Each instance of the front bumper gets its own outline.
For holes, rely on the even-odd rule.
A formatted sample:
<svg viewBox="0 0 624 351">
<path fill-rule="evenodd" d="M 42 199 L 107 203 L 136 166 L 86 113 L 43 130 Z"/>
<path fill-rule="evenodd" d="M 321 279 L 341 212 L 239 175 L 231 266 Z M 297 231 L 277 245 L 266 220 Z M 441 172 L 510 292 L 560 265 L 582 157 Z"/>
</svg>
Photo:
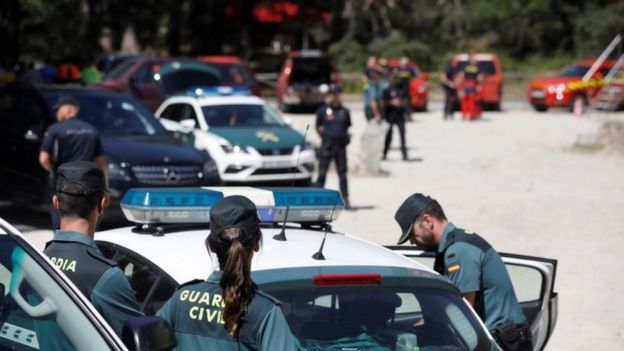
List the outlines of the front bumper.
<svg viewBox="0 0 624 351">
<path fill-rule="evenodd" d="M 300 180 L 311 179 L 314 171 L 314 166 L 316 159 L 313 150 L 303 150 L 300 155 L 296 152 L 286 155 L 273 156 L 263 155 L 258 153 L 250 154 L 226 154 L 222 159 L 218 160 L 219 173 L 221 178 L 224 182 L 230 182 L 243 183 L 269 181 Z"/>
<path fill-rule="evenodd" d="M 556 107 L 564 107 L 570 105 L 570 97 L 568 93 L 564 92 L 559 93 L 555 92 L 556 93 L 549 92 L 544 89 L 531 89 L 528 93 L 528 97 L 529 103 L 535 106 Z"/>
</svg>

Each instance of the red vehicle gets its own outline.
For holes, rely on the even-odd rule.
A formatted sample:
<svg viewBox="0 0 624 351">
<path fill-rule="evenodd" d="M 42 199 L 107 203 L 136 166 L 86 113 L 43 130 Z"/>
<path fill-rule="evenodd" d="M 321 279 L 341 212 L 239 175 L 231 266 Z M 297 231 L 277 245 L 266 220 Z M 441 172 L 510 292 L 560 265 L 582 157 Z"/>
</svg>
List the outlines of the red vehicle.
<svg viewBox="0 0 624 351">
<path fill-rule="evenodd" d="M 201 61 L 207 63 L 219 69 L 223 80 L 222 84 L 226 86 L 245 87 L 249 89 L 254 95 L 259 96 L 261 95 L 261 89 L 260 84 L 256 79 L 252 71 L 247 63 L 243 61 L 238 57 L 232 56 L 218 55 L 220 56 L 202 56 L 197 58 Z"/>
<path fill-rule="evenodd" d="M 424 73 L 412 60 L 409 60 L 406 65 L 411 74 L 411 78 L 409 82 L 410 103 L 413 110 L 418 111 L 426 111 L 428 106 L 428 90 L 427 83 L 430 77 L 428 73 Z M 392 70 L 398 70 L 401 66 L 401 59 L 393 59 L 388 59 L 388 67 Z"/>
<path fill-rule="evenodd" d="M 315 108 L 323 104 L 330 84 L 340 84 L 340 75 L 334 64 L 332 59 L 318 50 L 305 50 L 301 51 L 290 52 L 283 65 L 277 80 L 276 92 L 278 105 L 281 110 L 286 111 L 294 107 L 302 107 Z"/>
<path fill-rule="evenodd" d="M 583 77 L 594 63 L 596 59 L 589 59 L 577 62 L 560 70 L 556 76 L 536 79 L 529 83 L 528 92 L 528 100 L 535 110 L 542 112 L 552 107 L 568 107 L 573 111 L 575 106 L 580 104 L 584 106 L 595 96 L 596 96 L 604 84 L 604 78 L 616 62 L 613 60 L 607 60 L 602 63 L 590 79 L 586 82 L 581 81 Z"/>
<path fill-rule="evenodd" d="M 481 84 L 481 88 L 477 94 L 477 99 L 483 107 L 490 107 L 495 110 L 501 110 L 502 95 L 503 75 L 502 65 L 497 55 L 493 53 L 477 53 L 476 58 L 478 67 L 483 74 L 483 80 Z M 463 53 L 454 55 L 451 60 L 451 65 L 456 72 L 461 71 L 468 62 L 469 56 L 467 53 Z"/>
</svg>

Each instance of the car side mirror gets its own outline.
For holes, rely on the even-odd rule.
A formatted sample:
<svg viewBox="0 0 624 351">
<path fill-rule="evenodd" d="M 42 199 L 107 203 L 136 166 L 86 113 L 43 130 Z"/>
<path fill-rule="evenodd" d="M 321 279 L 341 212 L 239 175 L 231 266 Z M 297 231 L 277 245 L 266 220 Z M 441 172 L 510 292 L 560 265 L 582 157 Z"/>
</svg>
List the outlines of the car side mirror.
<svg viewBox="0 0 624 351">
<path fill-rule="evenodd" d="M 146 351 L 151 350 L 164 351 L 171 350 L 177 346 L 177 341 L 173 330 L 167 321 L 157 316 L 147 316 L 143 317 L 137 317 L 128 319 L 124 324 L 122 334 L 122 341 L 130 351 Z"/>
<path fill-rule="evenodd" d="M 282 119 L 285 124 L 289 126 L 292 126 L 293 122 L 293 119 L 292 118 L 287 116 L 283 116 Z"/>
<path fill-rule="evenodd" d="M 186 128 L 193 129 L 196 127 L 196 121 L 193 119 L 184 119 L 180 121 L 180 123 L 181 125 Z"/>
</svg>

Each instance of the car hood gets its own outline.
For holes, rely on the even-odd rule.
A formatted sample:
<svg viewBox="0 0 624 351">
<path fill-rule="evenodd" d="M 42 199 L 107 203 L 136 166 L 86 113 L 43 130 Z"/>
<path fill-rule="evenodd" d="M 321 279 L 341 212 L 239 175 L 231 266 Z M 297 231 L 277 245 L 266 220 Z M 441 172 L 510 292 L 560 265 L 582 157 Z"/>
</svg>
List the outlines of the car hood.
<svg viewBox="0 0 624 351">
<path fill-rule="evenodd" d="M 530 82 L 530 88 L 536 89 L 540 89 L 544 87 L 560 84 L 564 84 L 582 79 L 582 77 L 549 77 L 543 78 L 536 79 Z"/>
<path fill-rule="evenodd" d="M 118 162 L 126 162 L 132 165 L 143 164 L 143 165 L 168 163 L 175 164 L 195 164 L 205 162 L 208 158 L 207 154 L 199 151 L 187 145 L 171 136 L 165 135 L 163 136 L 102 136 L 103 150 L 104 154 L 111 160 Z"/>
<path fill-rule="evenodd" d="M 302 135 L 289 127 L 285 126 L 274 126 L 272 127 L 255 128 L 237 127 L 232 128 L 228 127 L 211 127 L 209 131 L 225 139 L 233 145 L 246 146 L 250 146 L 258 149 L 290 147 L 304 143 Z"/>
</svg>

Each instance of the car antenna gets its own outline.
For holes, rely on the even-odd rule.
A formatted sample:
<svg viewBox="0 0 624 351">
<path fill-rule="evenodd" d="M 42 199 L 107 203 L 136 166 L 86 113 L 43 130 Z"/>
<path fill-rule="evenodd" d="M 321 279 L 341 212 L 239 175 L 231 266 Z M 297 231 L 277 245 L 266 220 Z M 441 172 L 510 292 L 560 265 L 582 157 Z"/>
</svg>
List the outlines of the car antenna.
<svg viewBox="0 0 624 351">
<path fill-rule="evenodd" d="M 295 181 L 296 173 L 299 166 L 302 149 L 305 144 L 309 128 L 309 124 L 308 124 L 304 133 L 303 142 L 301 146 L 297 157 L 297 161 L 294 169 L 293 170 L 293 177 L 291 182 L 290 193 L 293 190 Z M 281 231 L 277 234 L 273 236 L 273 239 L 279 241 L 287 241 L 285 233 L 285 229 L 289 211 L 290 204 L 287 204 L 284 218 Z"/>
<path fill-rule="evenodd" d="M 325 230 L 322 242 L 318 252 L 317 252 L 311 256 L 315 260 L 325 260 L 325 258 L 322 251 L 323 251 L 324 246 L 327 234 L 330 229 L 331 231 L 331 224 L 327 224 L 325 228 Z M 338 201 L 340 195 L 338 193 L 330 216 L 330 221 L 333 221 L 333 217 Z"/>
</svg>

